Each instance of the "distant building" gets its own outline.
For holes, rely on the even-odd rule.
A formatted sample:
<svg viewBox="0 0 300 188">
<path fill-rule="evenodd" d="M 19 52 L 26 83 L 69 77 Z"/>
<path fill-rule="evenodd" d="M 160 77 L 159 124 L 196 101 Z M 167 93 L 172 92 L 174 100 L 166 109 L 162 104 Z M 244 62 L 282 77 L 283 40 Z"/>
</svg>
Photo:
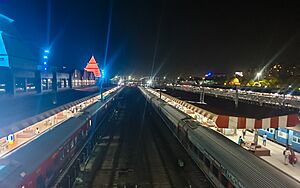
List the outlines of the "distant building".
<svg viewBox="0 0 300 188">
<path fill-rule="evenodd" d="M 35 79 L 37 78 L 37 68 L 38 58 L 34 57 L 32 52 L 26 47 L 18 35 L 14 27 L 14 20 L 11 19 L 1 14 L 0 19 L 0 78 L 1 92 L 6 92 L 12 94 L 32 91 L 36 89 Z"/>
<path fill-rule="evenodd" d="M 206 74 L 203 81 L 203 84 L 212 85 L 223 85 L 227 78 L 225 73 L 212 73 L 210 72 Z"/>
<path fill-rule="evenodd" d="M 38 93 L 51 91 L 55 91 L 63 89 L 72 88 L 72 84 L 76 87 L 82 87 L 91 85 L 95 85 L 95 77 L 90 73 L 83 71 L 77 75 L 77 71 L 75 71 L 75 75 L 65 71 L 58 71 L 56 67 L 49 67 L 49 69 L 43 70 L 39 69 L 40 60 L 24 43 L 16 31 L 13 20 L 3 15 L 0 15 L 0 94 L 16 95 L 24 93 Z"/>
</svg>

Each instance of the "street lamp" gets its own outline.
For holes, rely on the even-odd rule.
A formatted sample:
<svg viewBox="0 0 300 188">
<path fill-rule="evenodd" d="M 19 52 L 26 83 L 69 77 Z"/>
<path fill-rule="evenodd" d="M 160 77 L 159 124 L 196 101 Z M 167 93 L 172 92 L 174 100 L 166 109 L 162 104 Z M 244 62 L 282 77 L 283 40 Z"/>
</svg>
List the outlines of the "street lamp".
<svg viewBox="0 0 300 188">
<path fill-rule="evenodd" d="M 258 72 L 256 75 L 258 79 L 259 82 L 260 79 L 261 74 L 262 76 L 262 72 Z"/>
</svg>

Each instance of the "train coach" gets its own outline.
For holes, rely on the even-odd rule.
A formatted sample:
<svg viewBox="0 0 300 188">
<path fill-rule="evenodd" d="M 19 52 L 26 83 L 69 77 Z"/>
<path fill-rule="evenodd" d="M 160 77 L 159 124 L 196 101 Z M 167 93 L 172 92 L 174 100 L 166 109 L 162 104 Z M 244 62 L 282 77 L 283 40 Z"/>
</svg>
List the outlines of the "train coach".
<svg viewBox="0 0 300 188">
<path fill-rule="evenodd" d="M 300 134 L 299 129 L 297 130 L 293 130 L 297 128 L 291 128 L 287 129 L 285 128 L 280 128 L 274 129 L 276 128 L 268 128 L 266 129 L 259 129 L 258 133 L 261 135 L 262 135 L 266 134 L 268 139 L 272 140 L 284 146 L 290 145 L 293 150 L 300 152 Z"/>
<path fill-rule="evenodd" d="M 173 134 L 179 141 L 195 162 L 215 187 L 237 187 L 241 188 L 248 187 L 299 187 L 300 183 L 296 180 L 293 179 L 267 163 L 239 146 L 222 135 L 209 128 L 202 126 L 197 122 L 187 115 L 161 100 L 157 97 L 142 88 L 140 89 L 148 101 L 165 122 Z"/>
<path fill-rule="evenodd" d="M 81 114 L 66 121 L 60 125 L 48 131 L 28 144 L 18 149 L 7 156 L 0 159 L 0 188 L 42 188 L 52 186 L 70 164 L 75 157 L 81 162 L 84 162 L 95 143 L 96 136 L 99 134 L 99 122 L 113 111 L 114 98 L 119 92 L 120 90 L 106 97 L 108 98 L 103 102 L 98 102 L 84 110 Z"/>
</svg>

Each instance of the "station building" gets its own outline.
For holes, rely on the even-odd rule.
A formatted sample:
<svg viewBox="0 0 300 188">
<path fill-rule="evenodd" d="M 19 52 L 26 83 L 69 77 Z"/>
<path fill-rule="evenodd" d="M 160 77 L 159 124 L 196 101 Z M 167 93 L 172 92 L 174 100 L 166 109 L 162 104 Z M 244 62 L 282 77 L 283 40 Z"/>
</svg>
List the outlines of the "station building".
<svg viewBox="0 0 300 188">
<path fill-rule="evenodd" d="M 59 70 L 55 67 L 51 67 L 46 71 L 40 70 L 40 59 L 38 55 L 34 55 L 33 51 L 25 45 L 15 28 L 13 20 L 1 14 L 0 15 L 0 94 L 15 95 L 31 93 L 37 93 L 61 90 L 74 87 L 75 88 L 89 86 L 96 84 L 95 78 L 93 74 L 85 71 L 74 70 L 72 71 L 65 71 Z"/>
</svg>

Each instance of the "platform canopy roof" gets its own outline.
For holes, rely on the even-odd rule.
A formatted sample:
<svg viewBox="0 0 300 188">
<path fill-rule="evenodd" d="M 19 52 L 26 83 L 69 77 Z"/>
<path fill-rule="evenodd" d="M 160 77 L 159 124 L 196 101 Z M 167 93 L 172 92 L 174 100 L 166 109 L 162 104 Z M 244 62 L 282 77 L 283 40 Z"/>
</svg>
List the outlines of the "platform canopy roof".
<svg viewBox="0 0 300 188">
<path fill-rule="evenodd" d="M 211 120 L 215 123 L 218 128 L 243 129 L 250 129 L 273 128 L 282 128 L 293 127 L 300 123 L 299 119 L 298 114 L 293 113 L 289 114 L 284 114 L 275 116 L 271 116 L 259 119 L 255 118 L 251 118 L 240 116 L 225 115 L 217 114 L 207 110 L 201 108 L 164 93 L 162 95 L 187 108 L 188 109 L 192 110 L 193 112 L 203 116 Z"/>
</svg>

